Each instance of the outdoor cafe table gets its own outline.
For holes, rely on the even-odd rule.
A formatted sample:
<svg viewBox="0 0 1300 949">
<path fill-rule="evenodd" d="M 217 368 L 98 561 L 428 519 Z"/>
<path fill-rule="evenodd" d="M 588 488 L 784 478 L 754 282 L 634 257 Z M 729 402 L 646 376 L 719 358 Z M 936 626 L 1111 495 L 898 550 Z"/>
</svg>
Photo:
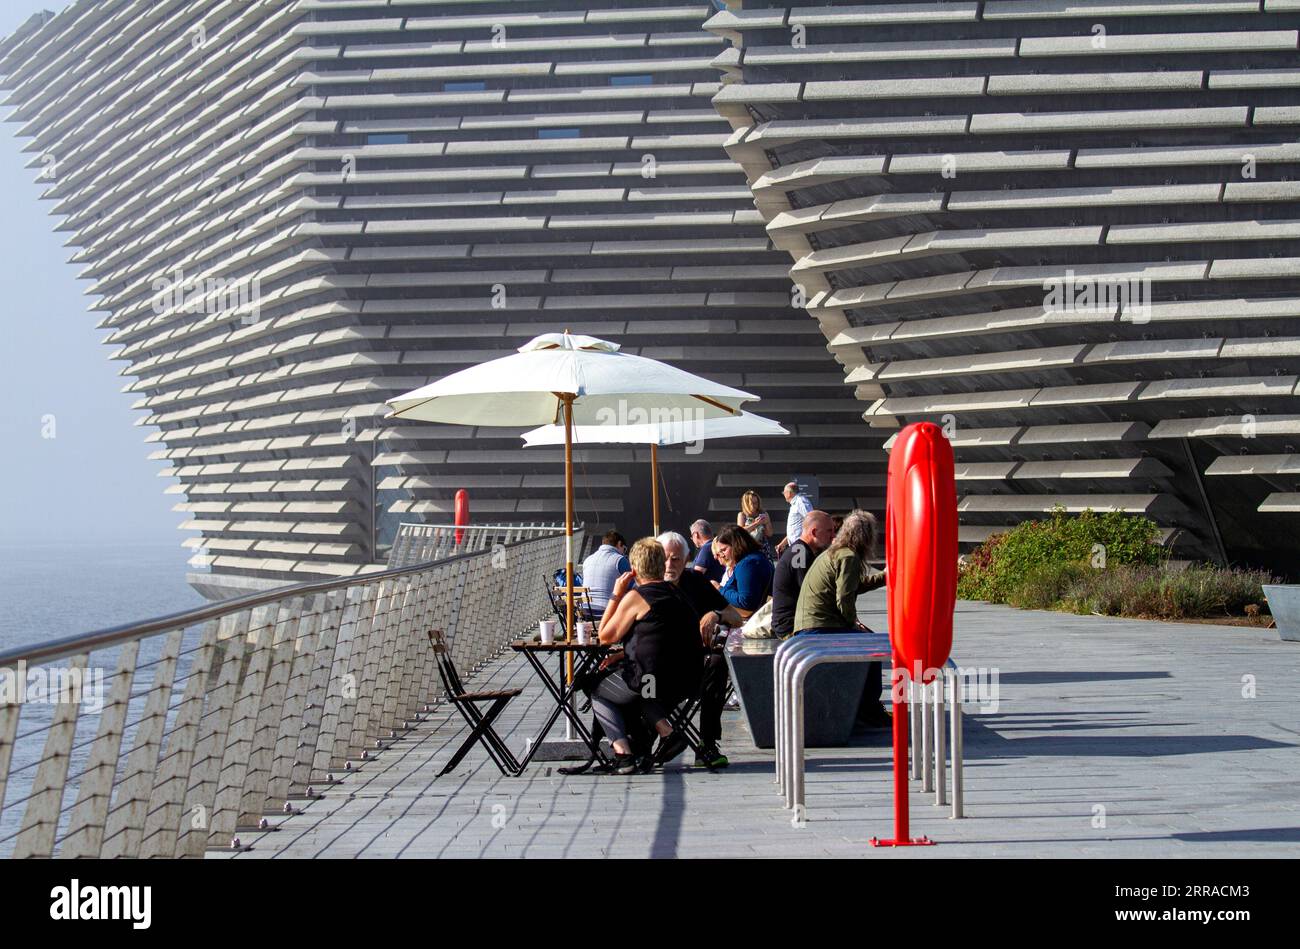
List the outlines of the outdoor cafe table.
<svg viewBox="0 0 1300 949">
<path fill-rule="evenodd" d="M 596 642 L 583 643 L 561 641 L 546 643 L 535 640 L 520 640 L 511 643 L 510 648 L 523 654 L 549 692 L 555 702 L 555 707 L 533 740 L 520 764 L 521 771 L 526 768 L 542 742 L 561 714 L 565 715 L 595 758 L 605 763 L 606 758 L 593 736 L 573 707 L 573 698 L 577 691 L 574 685 L 585 672 L 593 671 L 612 647 Z M 548 672 L 544 661 L 548 653 L 558 656 L 559 675 L 555 678 Z M 570 681 L 565 680 L 565 656 L 573 656 L 573 675 Z"/>
</svg>

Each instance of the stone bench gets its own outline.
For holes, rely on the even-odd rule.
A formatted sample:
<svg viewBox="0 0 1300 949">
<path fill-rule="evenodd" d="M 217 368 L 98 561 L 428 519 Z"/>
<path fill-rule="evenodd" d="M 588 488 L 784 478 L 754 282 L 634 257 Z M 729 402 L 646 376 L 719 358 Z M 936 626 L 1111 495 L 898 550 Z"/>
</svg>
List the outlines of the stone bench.
<svg viewBox="0 0 1300 949">
<path fill-rule="evenodd" d="M 804 735 L 806 747 L 831 747 L 847 745 L 851 735 L 868 673 L 867 664 L 830 664 L 816 668 L 809 674 L 805 688 L 805 720 Z M 724 650 L 732 681 L 755 746 L 760 749 L 775 748 L 774 685 L 774 655 L 782 639 L 745 639 L 739 630 L 732 630 Z"/>
</svg>

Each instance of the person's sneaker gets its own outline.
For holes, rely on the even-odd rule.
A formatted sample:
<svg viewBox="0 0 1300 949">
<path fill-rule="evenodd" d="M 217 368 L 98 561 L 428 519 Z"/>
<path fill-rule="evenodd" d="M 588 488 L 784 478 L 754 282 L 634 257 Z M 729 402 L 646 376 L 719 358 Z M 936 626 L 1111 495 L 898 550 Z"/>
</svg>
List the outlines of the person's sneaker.
<svg viewBox="0 0 1300 949">
<path fill-rule="evenodd" d="M 740 702 L 738 698 L 734 693 L 724 702 L 724 709 L 731 710 L 735 710 L 740 708 Z"/>
<path fill-rule="evenodd" d="M 716 769 L 728 767 L 729 762 L 727 756 L 721 753 L 715 744 L 705 744 L 695 753 L 694 767 Z"/>
<path fill-rule="evenodd" d="M 673 731 L 667 737 L 661 737 L 652 759 L 656 765 L 663 765 L 673 760 L 683 752 L 688 744 L 687 740 L 683 732 L 679 729 Z"/>
</svg>

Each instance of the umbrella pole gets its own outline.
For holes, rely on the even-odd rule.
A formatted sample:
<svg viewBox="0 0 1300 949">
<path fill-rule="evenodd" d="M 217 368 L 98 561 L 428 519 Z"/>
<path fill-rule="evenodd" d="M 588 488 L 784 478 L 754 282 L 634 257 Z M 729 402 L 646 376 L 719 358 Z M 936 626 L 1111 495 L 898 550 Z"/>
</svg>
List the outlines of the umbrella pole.
<svg viewBox="0 0 1300 949">
<path fill-rule="evenodd" d="M 573 522 L 574 518 L 573 499 L 572 426 L 572 395 L 566 394 L 562 396 L 564 403 L 565 431 L 565 485 L 566 579 L 566 639 L 572 642 L 574 625 L 574 593 L 573 584 L 574 570 L 572 545 L 573 541 Z"/>
<path fill-rule="evenodd" d="M 652 502 L 653 525 L 656 538 L 660 532 L 657 454 L 657 444 L 652 442 L 651 447 Z"/>
<path fill-rule="evenodd" d="M 571 643 L 574 638 L 574 603 L 573 524 L 574 517 L 573 504 L 572 423 L 572 408 L 573 394 L 564 394 L 565 440 L 565 460 L 566 600 L 566 641 Z M 573 682 L 573 652 L 566 651 L 564 660 L 566 685 L 571 686 Z M 571 719 L 566 714 L 566 740 L 574 740 L 575 736 Z"/>
</svg>

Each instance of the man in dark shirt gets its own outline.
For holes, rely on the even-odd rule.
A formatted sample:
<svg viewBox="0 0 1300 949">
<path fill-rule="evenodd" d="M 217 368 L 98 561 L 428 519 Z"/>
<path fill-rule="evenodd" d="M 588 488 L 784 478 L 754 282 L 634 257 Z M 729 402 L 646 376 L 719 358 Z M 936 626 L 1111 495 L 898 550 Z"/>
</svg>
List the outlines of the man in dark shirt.
<svg viewBox="0 0 1300 949">
<path fill-rule="evenodd" d="M 698 553 L 690 568 L 703 575 L 708 581 L 720 582 L 725 573 L 725 568 L 717 559 L 712 550 L 713 533 L 712 527 L 707 520 L 701 519 L 694 522 L 690 529 L 692 542 L 698 547 Z"/>
<path fill-rule="evenodd" d="M 699 621 L 699 631 L 706 650 L 701 688 L 700 722 L 701 748 L 695 759 L 696 767 L 725 768 L 729 760 L 717 749 L 721 736 L 721 715 L 729 682 L 729 674 L 722 651 L 713 647 L 712 634 L 719 620 L 733 626 L 743 625 L 743 617 L 701 573 L 687 567 L 688 546 L 685 539 L 675 532 L 667 532 L 657 537 L 665 551 L 665 580 L 675 583 L 690 604 Z"/>
<path fill-rule="evenodd" d="M 813 510 L 804 517 L 800 538 L 785 549 L 776 565 L 772 589 L 772 628 L 774 635 L 783 638 L 793 634 L 794 617 L 800 591 L 806 575 L 816 557 L 829 546 L 834 536 L 832 519 L 825 511 Z"/>
</svg>

